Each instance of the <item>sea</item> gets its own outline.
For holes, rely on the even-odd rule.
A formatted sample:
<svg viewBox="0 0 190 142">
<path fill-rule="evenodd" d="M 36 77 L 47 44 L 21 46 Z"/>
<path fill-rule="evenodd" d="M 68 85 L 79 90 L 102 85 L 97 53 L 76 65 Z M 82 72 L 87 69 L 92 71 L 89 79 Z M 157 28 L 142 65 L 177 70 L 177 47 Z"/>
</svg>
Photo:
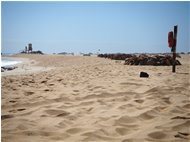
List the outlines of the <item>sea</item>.
<svg viewBox="0 0 190 142">
<path fill-rule="evenodd" d="M 1 67 L 10 66 L 11 66 L 22 63 L 22 61 L 15 59 L 6 57 L 2 57 L 4 58 L 1 58 Z"/>
</svg>

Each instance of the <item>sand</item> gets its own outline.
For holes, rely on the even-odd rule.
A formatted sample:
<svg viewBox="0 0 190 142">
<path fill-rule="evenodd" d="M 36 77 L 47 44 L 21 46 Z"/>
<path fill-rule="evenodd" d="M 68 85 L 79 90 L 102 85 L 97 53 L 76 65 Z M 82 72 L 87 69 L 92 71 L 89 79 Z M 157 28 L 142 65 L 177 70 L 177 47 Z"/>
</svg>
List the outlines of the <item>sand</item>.
<svg viewBox="0 0 190 142">
<path fill-rule="evenodd" d="M 29 67 L 27 71 L 14 73 L 4 73 L 2 77 L 2 92 L 1 96 L 2 112 L 1 116 L 2 120 L 2 142 L 89 142 L 93 141 L 98 142 L 186 142 L 190 141 L 190 70 L 190 55 L 183 55 L 179 59 L 183 66 L 177 66 L 176 73 L 171 72 L 171 66 L 135 66 L 123 65 L 123 62 L 93 57 L 68 56 L 48 55 L 16 55 L 16 57 L 31 59 L 29 61 L 33 61 L 33 64 L 26 63 Z M 140 71 L 146 71 L 150 76 L 149 78 L 139 78 Z M 38 71 L 32 68 L 40 68 Z"/>
</svg>

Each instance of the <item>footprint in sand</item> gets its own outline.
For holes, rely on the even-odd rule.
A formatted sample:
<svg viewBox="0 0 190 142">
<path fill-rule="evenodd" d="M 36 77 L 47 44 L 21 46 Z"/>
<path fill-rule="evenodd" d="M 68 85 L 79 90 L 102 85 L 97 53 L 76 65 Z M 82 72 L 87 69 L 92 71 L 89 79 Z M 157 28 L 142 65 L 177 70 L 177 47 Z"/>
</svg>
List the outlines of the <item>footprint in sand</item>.
<svg viewBox="0 0 190 142">
<path fill-rule="evenodd" d="M 25 96 L 29 96 L 35 93 L 31 91 L 29 91 L 24 93 Z"/>
<path fill-rule="evenodd" d="M 87 137 L 82 140 L 85 141 L 91 141 L 89 142 L 94 141 L 98 141 L 96 142 L 103 141 L 114 141 L 115 139 L 114 138 L 109 136 L 105 136 L 105 135 L 101 133 L 103 132 L 96 131 L 92 132 L 87 132 L 80 135 L 83 136 Z"/>
<path fill-rule="evenodd" d="M 45 80 L 41 81 L 41 83 L 46 83 L 47 81 L 48 80 Z"/>
<path fill-rule="evenodd" d="M 56 84 L 51 83 L 49 84 L 47 85 L 49 86 L 54 86 Z"/>
<path fill-rule="evenodd" d="M 15 103 L 17 102 L 13 100 L 12 100 L 8 102 Z"/>
<path fill-rule="evenodd" d="M 144 120 L 149 120 L 155 118 L 154 114 L 155 115 L 157 114 L 152 110 L 148 111 L 147 111 L 139 115 L 138 118 Z"/>
<path fill-rule="evenodd" d="M 57 117 L 67 116 L 71 113 L 61 110 L 57 110 L 51 109 L 50 110 L 46 110 L 45 112 L 50 115 L 53 115 Z"/>
<path fill-rule="evenodd" d="M 35 131 L 24 131 L 21 133 L 27 136 L 39 136 L 41 134 L 39 132 Z"/>
<path fill-rule="evenodd" d="M 134 140 L 132 139 L 125 139 L 120 142 L 134 142 Z"/>
<path fill-rule="evenodd" d="M 144 100 L 138 99 L 133 101 L 136 101 L 134 102 L 140 103 L 140 104 L 144 102 Z"/>
<path fill-rule="evenodd" d="M 190 109 L 190 104 L 185 104 L 183 107 L 183 108 L 188 109 Z"/>
<path fill-rule="evenodd" d="M 35 81 L 33 80 L 31 80 L 27 82 L 31 83 L 35 83 Z"/>
<path fill-rule="evenodd" d="M 168 104 L 171 104 L 170 97 L 165 97 L 161 99 L 164 100 L 162 101 Z"/>
<path fill-rule="evenodd" d="M 9 112 L 14 113 L 18 112 L 15 110 L 10 110 Z"/>
<path fill-rule="evenodd" d="M 190 119 L 190 117 L 178 116 L 174 117 L 170 119 Z"/>
<path fill-rule="evenodd" d="M 8 118 L 13 118 L 13 115 L 1 115 L 1 120 L 10 119 Z"/>
<path fill-rule="evenodd" d="M 70 135 L 65 133 L 61 133 L 63 134 L 60 134 L 60 136 L 55 136 L 49 137 L 54 141 L 63 141 L 69 137 L 70 137 Z"/>
<path fill-rule="evenodd" d="M 185 129 L 185 130 L 189 130 L 187 129 L 190 128 L 190 120 L 187 120 L 187 121 L 177 125 L 173 126 L 172 129 L 173 130 L 177 131 Z"/>
<path fill-rule="evenodd" d="M 79 92 L 79 90 L 73 90 L 73 92 Z"/>
<path fill-rule="evenodd" d="M 190 140 L 190 134 L 189 133 L 179 132 L 177 133 L 179 134 L 174 135 L 175 138 L 179 138 L 183 139 Z"/>
<path fill-rule="evenodd" d="M 22 109 L 17 109 L 17 111 L 23 111 L 27 109 L 24 108 L 20 108 Z"/>
<path fill-rule="evenodd" d="M 115 131 L 121 135 L 124 136 L 122 135 L 126 135 L 130 133 L 130 129 L 128 129 L 124 127 L 118 127 L 120 128 L 116 128 Z"/>
<path fill-rule="evenodd" d="M 117 127 L 117 125 L 121 126 L 126 125 L 137 122 L 137 119 L 134 117 L 127 116 L 123 116 L 119 118 L 120 119 L 115 120 L 115 124 Z"/>
<path fill-rule="evenodd" d="M 135 107 L 135 105 L 131 104 L 125 104 L 123 105 L 122 103 L 122 105 L 117 108 L 119 109 L 123 109 L 121 110 L 126 109 L 124 110 L 129 109 L 127 110 L 132 109 L 133 112 L 135 110 L 133 110 Z"/>
<path fill-rule="evenodd" d="M 44 89 L 45 93 L 46 92 L 50 91 L 50 89 Z"/>
<path fill-rule="evenodd" d="M 16 113 L 18 111 L 22 111 L 27 110 L 25 108 L 21 108 L 19 109 L 15 109 L 8 111 L 11 112 Z"/>
<path fill-rule="evenodd" d="M 57 81 L 59 82 L 63 80 L 64 79 L 58 79 Z"/>
<path fill-rule="evenodd" d="M 71 128 L 65 131 L 68 133 L 71 134 L 76 134 L 82 131 L 82 129 L 80 128 Z"/>
<path fill-rule="evenodd" d="M 167 135 L 160 131 L 156 131 L 158 132 L 153 132 L 148 134 L 148 136 L 154 139 L 164 139 L 166 136 Z"/>
</svg>

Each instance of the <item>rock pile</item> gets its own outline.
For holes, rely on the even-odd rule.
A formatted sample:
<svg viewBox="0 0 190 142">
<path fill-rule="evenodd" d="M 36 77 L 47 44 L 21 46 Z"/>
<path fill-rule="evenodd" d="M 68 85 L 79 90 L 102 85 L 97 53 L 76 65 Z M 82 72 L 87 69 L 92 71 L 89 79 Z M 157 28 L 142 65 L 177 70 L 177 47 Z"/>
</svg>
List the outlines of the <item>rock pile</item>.
<svg viewBox="0 0 190 142">
<path fill-rule="evenodd" d="M 144 65 L 161 66 L 169 66 L 173 64 L 173 60 L 172 56 L 171 56 L 168 54 L 159 54 L 161 55 L 155 54 L 142 54 L 138 55 L 132 54 L 99 54 L 98 57 L 109 58 L 115 60 L 125 60 L 125 65 Z M 181 64 L 177 59 L 176 61 L 176 65 L 181 65 Z M 177 55 L 178 58 L 181 56 Z"/>
<path fill-rule="evenodd" d="M 125 59 L 125 63 L 123 64 L 128 65 L 145 65 L 160 66 L 169 66 L 173 64 L 173 58 L 169 55 L 151 55 L 149 56 L 145 54 L 142 54 L 137 57 L 135 54 L 133 57 Z M 175 64 L 177 65 L 181 65 L 181 64 L 177 59 Z"/>
<path fill-rule="evenodd" d="M 133 55 L 131 54 L 123 54 L 119 53 L 117 54 L 99 54 L 98 57 L 109 58 L 115 60 L 125 60 L 127 58 L 133 57 Z"/>
</svg>

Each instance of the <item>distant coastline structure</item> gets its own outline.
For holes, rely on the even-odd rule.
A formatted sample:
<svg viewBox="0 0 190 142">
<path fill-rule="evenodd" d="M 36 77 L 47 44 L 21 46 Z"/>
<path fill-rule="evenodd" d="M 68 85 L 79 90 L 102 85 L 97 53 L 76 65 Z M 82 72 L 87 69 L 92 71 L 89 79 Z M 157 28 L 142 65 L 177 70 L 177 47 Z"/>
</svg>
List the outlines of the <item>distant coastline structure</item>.
<svg viewBox="0 0 190 142">
<path fill-rule="evenodd" d="M 27 46 L 25 46 L 25 49 L 21 52 L 19 53 L 28 54 L 43 54 L 41 55 L 45 54 L 43 52 L 39 50 L 37 51 L 33 51 L 32 43 L 29 43 L 27 48 Z"/>
<path fill-rule="evenodd" d="M 33 49 L 32 48 L 32 43 L 29 43 L 28 46 L 28 53 L 31 53 Z"/>
</svg>

